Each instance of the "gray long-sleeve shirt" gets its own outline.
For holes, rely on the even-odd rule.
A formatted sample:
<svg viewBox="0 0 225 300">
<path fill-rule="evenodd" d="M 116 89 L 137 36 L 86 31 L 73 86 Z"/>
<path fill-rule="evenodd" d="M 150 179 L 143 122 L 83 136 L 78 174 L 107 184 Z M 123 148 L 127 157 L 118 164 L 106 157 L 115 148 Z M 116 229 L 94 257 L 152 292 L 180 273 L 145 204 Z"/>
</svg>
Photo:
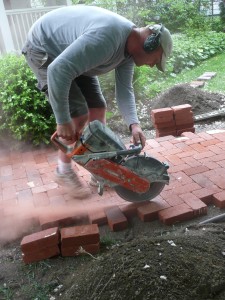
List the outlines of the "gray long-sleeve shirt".
<svg viewBox="0 0 225 300">
<path fill-rule="evenodd" d="M 28 34 L 28 39 L 34 48 L 38 51 L 46 52 L 53 61 L 48 68 L 48 86 L 49 100 L 51 104 L 58 124 L 69 123 L 71 119 L 69 111 L 68 96 L 72 80 L 81 75 L 92 76 L 103 74 L 115 69 L 116 97 L 119 109 L 127 125 L 139 122 L 137 116 L 134 93 L 132 84 L 134 65 L 132 58 L 125 51 L 126 41 L 132 29 L 135 25 L 130 21 L 116 14 L 98 7 L 80 5 L 58 8 L 48 13 L 35 22 Z"/>
</svg>

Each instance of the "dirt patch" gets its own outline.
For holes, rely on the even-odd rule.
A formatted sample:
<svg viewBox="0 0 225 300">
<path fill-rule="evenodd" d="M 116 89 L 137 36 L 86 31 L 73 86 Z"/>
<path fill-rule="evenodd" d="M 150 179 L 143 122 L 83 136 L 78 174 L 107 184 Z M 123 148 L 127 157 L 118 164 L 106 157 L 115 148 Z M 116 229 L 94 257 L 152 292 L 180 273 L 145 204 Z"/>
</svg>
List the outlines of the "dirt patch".
<svg viewBox="0 0 225 300">
<path fill-rule="evenodd" d="M 201 114 L 212 111 L 217 110 L 225 106 L 225 96 L 222 94 L 209 92 L 202 90 L 198 88 L 194 88 L 187 84 L 181 84 L 175 86 L 161 94 L 157 97 L 152 100 L 151 109 L 170 107 L 179 105 L 184 104 L 191 104 L 194 115 Z"/>
<path fill-rule="evenodd" d="M 7 299 L 28 300 L 32 299 L 39 300 L 71 299 L 76 300 L 117 300 L 121 299 L 160 300 L 209 300 L 214 299 L 221 300 L 225 299 L 225 224 L 214 224 L 202 226 L 194 225 L 189 226 L 182 223 L 182 227 L 176 226 L 169 228 L 158 222 L 146 223 L 133 219 L 128 229 L 121 232 L 112 233 L 107 226 L 100 227 L 101 235 L 101 252 L 95 256 L 89 255 L 71 258 L 64 258 L 60 257 L 29 265 L 24 265 L 21 257 L 20 240 L 10 242 L 0 248 L 0 300 Z M 214 110 L 224 106 L 224 95 L 213 93 L 208 93 L 202 90 L 193 88 L 187 85 L 177 85 L 159 96 L 150 103 L 139 104 L 142 123 L 149 124 L 149 114 L 150 108 L 159 108 L 189 103 L 192 107 L 195 115 Z M 109 124 L 113 130 L 121 134 L 125 132 L 118 125 L 118 120 L 114 118 L 114 123 Z M 215 129 L 219 127 L 216 122 L 211 124 L 204 123 L 202 130 L 206 130 L 208 126 Z M 210 217 L 210 209 L 207 217 Z"/>
<path fill-rule="evenodd" d="M 91 262 L 89 272 L 80 277 L 74 286 L 65 293 L 71 299 L 83 299 L 84 295 L 88 299 L 99 299 L 103 300 L 114 299 L 183 299 L 181 300 L 190 299 L 224 299 L 225 295 L 225 240 L 224 227 L 211 227 L 193 228 L 185 229 L 181 231 L 167 232 L 151 238 L 147 237 L 136 238 L 134 241 L 117 246 L 108 253 L 96 260 Z"/>
</svg>

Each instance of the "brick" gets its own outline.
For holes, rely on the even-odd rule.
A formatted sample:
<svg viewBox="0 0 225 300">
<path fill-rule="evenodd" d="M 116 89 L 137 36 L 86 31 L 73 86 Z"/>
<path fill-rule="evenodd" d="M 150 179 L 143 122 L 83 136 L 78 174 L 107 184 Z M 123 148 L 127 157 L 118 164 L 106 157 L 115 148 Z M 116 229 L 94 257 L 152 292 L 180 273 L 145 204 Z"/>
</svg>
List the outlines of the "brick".
<svg viewBox="0 0 225 300">
<path fill-rule="evenodd" d="M 47 206 L 50 204 L 49 199 L 47 195 L 47 193 L 40 193 L 38 194 L 34 194 L 33 197 L 34 206 L 36 207 L 40 207 Z"/>
<path fill-rule="evenodd" d="M 182 159 L 190 166 L 184 170 L 189 169 L 191 168 L 189 167 L 194 168 L 195 168 L 203 165 L 202 164 L 200 161 L 199 161 L 190 156 L 186 157 Z"/>
<path fill-rule="evenodd" d="M 171 206 L 164 200 L 159 196 L 158 196 L 148 204 L 142 206 L 137 209 L 137 213 L 139 218 L 144 222 L 148 222 L 153 221 L 158 219 L 158 213 L 159 211 L 169 207 Z"/>
<path fill-rule="evenodd" d="M 147 201 L 145 202 L 137 203 L 133 203 L 123 204 L 119 206 L 119 207 L 124 215 L 125 215 L 127 219 L 131 218 L 137 215 L 137 211 L 138 207 L 140 207 L 146 204 L 146 203 L 150 203 Z"/>
<path fill-rule="evenodd" d="M 174 121 L 175 120 L 173 120 L 169 122 L 165 122 L 161 123 L 163 122 L 157 123 L 158 122 L 154 123 L 154 127 L 160 131 L 161 130 L 169 129 L 170 131 L 174 131 L 176 129 L 176 125 Z"/>
<path fill-rule="evenodd" d="M 215 182 L 212 181 L 203 174 L 194 174 L 196 175 L 191 175 L 191 177 L 196 183 L 202 187 L 213 190 L 215 192 L 216 192 L 220 189 L 213 183 Z"/>
<path fill-rule="evenodd" d="M 193 116 L 190 114 L 186 115 L 182 115 L 178 116 L 175 118 L 175 122 L 176 126 L 182 125 L 185 124 L 191 124 L 193 125 L 194 123 Z"/>
<path fill-rule="evenodd" d="M 59 244 L 59 230 L 57 227 L 53 227 L 55 228 L 52 228 L 41 231 L 28 235 L 24 237 L 23 238 L 20 245 L 23 253 L 39 251 L 45 248 L 54 246 L 58 244 Z"/>
<path fill-rule="evenodd" d="M 221 142 L 217 139 L 215 139 L 211 136 L 206 134 L 208 136 L 212 138 L 210 140 L 210 138 L 202 142 L 201 141 L 201 146 L 202 144 L 205 148 L 206 147 L 213 145 L 216 145 L 220 143 Z M 201 136 L 204 137 L 204 135 Z M 199 136 L 201 137 L 200 134 Z"/>
<path fill-rule="evenodd" d="M 210 145 L 208 148 L 209 150 L 216 154 L 222 154 L 224 151 L 224 149 L 221 149 L 219 146 L 215 145 Z"/>
<path fill-rule="evenodd" d="M 204 138 L 205 141 L 213 140 L 215 138 L 213 136 L 205 132 L 202 132 L 198 133 L 198 136 L 202 138 Z"/>
<path fill-rule="evenodd" d="M 158 108 L 160 109 L 155 109 L 151 111 L 151 116 L 152 122 L 156 123 L 157 121 L 157 123 L 164 122 L 168 122 L 172 120 L 173 120 L 174 116 L 173 118 L 173 110 L 170 108 Z"/>
<path fill-rule="evenodd" d="M 150 139 L 146 141 L 146 145 L 150 146 L 152 148 L 156 148 L 160 147 L 160 146 L 159 142 L 154 139 Z"/>
<path fill-rule="evenodd" d="M 213 204 L 220 208 L 225 208 L 225 192 L 224 190 L 220 192 L 215 194 L 212 196 L 212 200 Z"/>
<path fill-rule="evenodd" d="M 190 139 L 189 140 L 191 139 L 192 140 L 197 138 L 198 136 L 195 134 L 191 132 L 184 132 L 183 134 L 182 132 L 182 137 L 186 137 Z M 203 139 L 202 140 L 203 142 Z"/>
<path fill-rule="evenodd" d="M 213 195 L 215 192 L 211 190 L 206 188 L 201 188 L 203 189 L 199 189 L 191 192 L 195 195 L 202 201 L 206 204 L 208 205 L 212 203 L 213 197 Z"/>
<path fill-rule="evenodd" d="M 190 84 L 191 87 L 198 88 L 204 87 L 205 83 L 204 81 L 199 81 L 201 80 L 197 81 L 199 80 L 195 81 L 192 81 Z"/>
<path fill-rule="evenodd" d="M 62 227 L 69 226 L 77 224 L 77 219 L 78 221 L 81 217 L 81 213 L 79 211 L 77 214 L 74 212 L 60 213 L 58 212 L 54 213 L 54 212 L 47 215 L 41 215 L 39 218 L 39 220 L 41 227 L 43 230 L 49 228 L 57 226 L 58 227 Z"/>
<path fill-rule="evenodd" d="M 171 135 L 175 137 L 177 134 L 176 130 L 172 131 L 169 131 L 165 130 L 167 131 L 163 130 L 156 130 L 156 138 L 158 138 L 166 136 L 171 136 Z"/>
<path fill-rule="evenodd" d="M 177 123 L 176 125 L 176 129 L 179 130 L 190 128 L 194 128 L 194 122 L 193 121 L 191 122 L 186 123 L 186 121 L 184 124 L 184 122 L 178 125 Z"/>
<path fill-rule="evenodd" d="M 189 104 L 184 104 L 180 105 L 174 106 L 171 107 L 174 112 L 175 115 L 180 113 L 183 112 L 181 113 L 186 112 L 184 113 L 188 112 L 192 110 L 192 106 Z"/>
<path fill-rule="evenodd" d="M 22 253 L 22 258 L 25 264 L 29 264 L 35 262 L 41 261 L 47 259 L 60 255 L 60 251 L 58 245 L 54 245 L 54 246 L 46 248 L 43 249 L 35 252 L 28 253 L 26 254 Z"/>
<path fill-rule="evenodd" d="M 89 253 L 91 254 L 95 254 L 99 253 L 100 249 L 100 243 L 95 243 L 97 244 L 80 245 L 80 246 L 75 245 L 70 247 L 61 247 L 61 255 L 64 256 L 76 256 Z M 84 252 L 86 251 L 87 253 Z M 85 251 L 82 251 L 83 250 Z"/>
<path fill-rule="evenodd" d="M 201 186 L 196 183 L 192 182 L 194 183 L 189 183 L 176 188 L 174 191 L 174 193 L 176 193 L 178 195 L 185 193 L 192 192 L 201 188 Z"/>
<path fill-rule="evenodd" d="M 203 75 L 205 76 L 202 75 L 196 79 L 199 81 L 207 81 L 211 79 L 211 76 L 209 76 Z"/>
<path fill-rule="evenodd" d="M 190 132 L 194 133 L 195 132 L 195 128 L 193 127 L 190 128 L 180 129 L 176 131 L 176 135 L 179 136 L 183 136 L 184 133 Z"/>
<path fill-rule="evenodd" d="M 164 224 L 169 225 L 175 224 L 175 223 L 188 220 L 193 218 L 194 214 L 193 210 L 185 203 L 184 204 L 176 205 L 178 206 L 168 208 L 159 212 L 159 218 Z"/>
<path fill-rule="evenodd" d="M 202 173 L 208 171 L 209 169 L 209 168 L 203 165 L 199 165 L 201 166 L 198 166 L 187 169 L 184 170 L 184 173 L 189 176 Z"/>
<path fill-rule="evenodd" d="M 179 155 L 167 155 L 166 157 L 167 161 L 168 161 L 174 165 L 179 165 L 183 164 L 183 161 L 177 156 Z"/>
<path fill-rule="evenodd" d="M 204 71 L 203 76 L 207 76 L 214 77 L 218 74 L 215 72 L 205 72 Z"/>
<path fill-rule="evenodd" d="M 160 194 L 163 198 L 169 205 L 170 206 L 175 206 L 183 203 L 183 200 L 177 195 L 170 191 L 165 191 Z"/>
<path fill-rule="evenodd" d="M 203 144 L 197 143 L 196 144 L 192 144 L 189 146 L 195 150 L 200 153 L 203 152 L 207 152 L 207 148 L 202 145 Z"/>
<path fill-rule="evenodd" d="M 207 214 L 207 205 L 197 197 L 193 194 L 191 193 L 181 194 L 180 196 L 186 204 L 192 208 L 194 212 L 194 215 L 197 216 L 203 215 Z"/>
<path fill-rule="evenodd" d="M 175 139 L 174 136 L 171 135 L 171 136 L 162 137 L 158 138 L 156 138 L 156 141 L 161 142 L 159 143 L 166 141 L 171 141 Z"/>
<path fill-rule="evenodd" d="M 105 212 L 107 217 L 108 223 L 109 226 L 112 231 L 118 231 L 126 229 L 128 225 L 128 221 L 127 219 L 118 206 L 112 206 L 114 207 L 109 207 L 105 208 Z"/>
<path fill-rule="evenodd" d="M 103 208 L 98 208 L 100 209 L 96 209 L 89 212 L 88 215 L 90 223 L 91 224 L 98 224 L 99 226 L 107 224 L 107 218 Z"/>
<path fill-rule="evenodd" d="M 90 244 L 95 244 L 99 243 L 100 239 L 99 229 L 97 224 L 92 224 L 88 225 L 84 225 L 76 226 L 65 228 L 60 229 L 61 235 L 61 245 L 63 248 L 66 247 L 70 247 L 76 245 L 78 246 Z"/>
</svg>

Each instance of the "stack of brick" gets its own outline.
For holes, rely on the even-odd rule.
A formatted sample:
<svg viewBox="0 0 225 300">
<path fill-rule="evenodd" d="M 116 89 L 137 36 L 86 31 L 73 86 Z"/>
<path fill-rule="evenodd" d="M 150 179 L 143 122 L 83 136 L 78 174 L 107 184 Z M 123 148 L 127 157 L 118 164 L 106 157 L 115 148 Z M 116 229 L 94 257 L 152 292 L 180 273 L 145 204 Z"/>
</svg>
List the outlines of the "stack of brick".
<svg viewBox="0 0 225 300">
<path fill-rule="evenodd" d="M 27 264 L 34 262 L 40 261 L 46 259 L 56 256 L 60 254 L 59 244 L 60 240 L 60 235 L 58 227 L 54 227 L 54 228 L 47 229 L 39 232 L 28 235 L 23 238 L 21 242 L 22 257 L 24 262 Z"/>
<path fill-rule="evenodd" d="M 90 224 L 92 225 L 87 225 L 75 226 L 61 229 L 61 255 L 64 256 L 75 256 L 83 253 L 84 251 L 89 253 L 94 254 L 98 253 L 100 249 L 100 238 L 99 229 L 97 224 Z"/>
<path fill-rule="evenodd" d="M 176 128 L 173 111 L 172 108 L 158 108 L 160 109 L 155 109 L 151 111 L 151 119 L 154 126 L 156 130 L 156 137 L 160 137 L 169 135 L 173 135 L 176 136 Z"/>
<path fill-rule="evenodd" d="M 187 104 L 183 104 L 185 105 L 173 106 L 172 109 L 174 113 L 174 117 L 176 128 L 176 135 L 179 136 L 184 132 L 195 132 L 193 114 L 191 105 Z"/>
<path fill-rule="evenodd" d="M 87 252 L 93 254 L 99 253 L 100 247 L 100 238 L 99 229 L 97 224 L 92 224 L 90 225 L 84 225 L 62 228 L 55 227 L 40 231 L 26 236 L 22 239 L 21 244 L 21 248 L 23 261 L 27 264 L 51 258 L 59 255 L 64 256 L 76 256 L 83 253 Z"/>
<path fill-rule="evenodd" d="M 178 136 L 179 136 L 184 132 L 195 132 L 193 114 L 191 105 L 187 104 L 176 106 L 165 108 L 155 109 L 151 111 L 151 119 L 156 130 L 156 137 L 161 137 L 169 135 Z"/>
</svg>

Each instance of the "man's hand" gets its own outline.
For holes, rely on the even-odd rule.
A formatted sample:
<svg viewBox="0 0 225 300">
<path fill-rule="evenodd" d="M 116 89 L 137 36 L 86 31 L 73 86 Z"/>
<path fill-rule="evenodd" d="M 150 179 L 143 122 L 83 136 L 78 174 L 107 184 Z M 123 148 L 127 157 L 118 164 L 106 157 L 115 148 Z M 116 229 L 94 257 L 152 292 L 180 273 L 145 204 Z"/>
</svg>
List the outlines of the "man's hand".
<svg viewBox="0 0 225 300">
<path fill-rule="evenodd" d="M 146 137 L 145 137 L 143 132 L 139 124 L 131 124 L 130 126 L 132 134 L 133 140 L 134 145 L 137 145 L 141 143 L 142 147 L 143 148 L 144 148 L 146 140 Z"/>
<path fill-rule="evenodd" d="M 71 121 L 70 123 L 62 124 L 57 124 L 57 135 L 62 138 L 69 142 L 73 143 L 77 140 L 79 139 L 79 135 L 80 135 L 75 129 L 74 123 Z"/>
</svg>

